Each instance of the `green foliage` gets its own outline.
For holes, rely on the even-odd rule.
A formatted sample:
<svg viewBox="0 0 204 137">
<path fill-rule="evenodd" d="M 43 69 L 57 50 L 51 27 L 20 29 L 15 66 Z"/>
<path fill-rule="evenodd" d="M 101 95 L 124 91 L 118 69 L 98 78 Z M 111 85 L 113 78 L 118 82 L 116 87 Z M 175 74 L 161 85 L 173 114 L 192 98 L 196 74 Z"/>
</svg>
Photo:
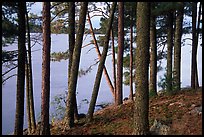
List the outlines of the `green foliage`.
<svg viewBox="0 0 204 137">
<path fill-rule="evenodd" d="M 67 60 L 69 57 L 69 51 L 68 50 L 64 52 L 55 52 L 51 53 L 51 61 L 56 61 L 60 62 L 62 60 Z"/>
<path fill-rule="evenodd" d="M 30 33 L 42 33 L 42 17 L 38 16 L 38 15 L 33 13 L 29 13 L 29 19 Z"/>
<path fill-rule="evenodd" d="M 80 69 L 78 73 L 78 77 L 81 77 L 87 74 L 88 73 L 90 73 L 92 69 L 91 67 L 87 68 L 86 70 Z"/>
<path fill-rule="evenodd" d="M 125 78 L 123 82 L 124 85 L 130 85 L 130 72 L 129 71 L 125 71 L 123 74 L 123 75 Z"/>
<path fill-rule="evenodd" d="M 18 32 L 17 27 L 18 29 L 17 20 L 17 3 L 11 2 L 3 2 L 2 5 L 2 46 L 7 46 L 13 43 L 15 40 L 17 36 Z"/>
<path fill-rule="evenodd" d="M 156 93 L 155 92 L 150 90 L 149 93 L 149 98 L 155 97 L 156 95 Z"/>
<path fill-rule="evenodd" d="M 162 88 L 163 91 L 166 91 L 167 86 L 167 82 L 172 82 L 172 89 L 171 93 L 174 93 L 177 88 L 177 85 L 175 83 L 175 78 L 174 77 L 170 78 L 168 78 L 166 72 L 163 77 L 160 77 L 160 81 L 158 82 L 158 86 Z M 171 72 L 174 73 L 174 72 L 175 71 Z"/>
<path fill-rule="evenodd" d="M 105 37 L 107 36 L 98 36 L 97 40 L 98 46 L 99 46 L 103 47 L 105 43 Z"/>
</svg>

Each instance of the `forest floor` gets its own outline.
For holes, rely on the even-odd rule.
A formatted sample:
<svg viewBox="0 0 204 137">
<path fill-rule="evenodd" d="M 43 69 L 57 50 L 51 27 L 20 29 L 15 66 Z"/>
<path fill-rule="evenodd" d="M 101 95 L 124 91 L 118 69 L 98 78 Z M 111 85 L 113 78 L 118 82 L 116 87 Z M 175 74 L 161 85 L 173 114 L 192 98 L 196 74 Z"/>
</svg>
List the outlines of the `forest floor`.
<svg viewBox="0 0 204 137">
<path fill-rule="evenodd" d="M 182 90 L 174 95 L 167 95 L 165 94 L 150 98 L 149 103 L 149 122 L 150 128 L 153 124 L 155 119 L 162 121 L 166 125 L 170 127 L 169 135 L 202 135 L 202 88 L 200 88 L 196 91 L 191 90 L 187 88 Z M 93 121 L 87 123 L 85 118 L 80 119 L 79 121 L 75 122 L 75 127 L 68 130 L 65 129 L 63 125 L 63 121 L 59 121 L 54 123 L 51 127 L 51 134 L 54 135 L 114 135 L 131 135 L 133 131 L 133 102 L 129 100 L 123 102 L 123 104 L 118 106 L 110 105 L 103 109 L 99 110 L 94 113 Z"/>
</svg>

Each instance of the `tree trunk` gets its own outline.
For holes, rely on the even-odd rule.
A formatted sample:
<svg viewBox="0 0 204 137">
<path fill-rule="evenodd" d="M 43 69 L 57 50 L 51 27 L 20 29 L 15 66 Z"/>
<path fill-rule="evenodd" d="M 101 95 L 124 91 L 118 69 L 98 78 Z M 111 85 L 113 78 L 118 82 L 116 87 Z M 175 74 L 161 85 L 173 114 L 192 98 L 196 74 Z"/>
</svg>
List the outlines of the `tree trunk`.
<svg viewBox="0 0 204 137">
<path fill-rule="evenodd" d="M 202 3 L 200 2 L 199 10 L 198 17 L 197 31 L 196 39 L 197 37 L 196 42 L 198 44 L 196 44 L 198 48 L 199 31 L 200 26 L 199 28 L 200 25 L 201 17 L 200 17 L 202 13 L 201 14 L 201 9 Z M 196 88 L 199 88 L 199 84 L 198 75 L 197 62 L 197 58 L 196 61 L 196 69 L 195 67 L 196 72 L 194 73 L 196 73 L 195 75 L 196 79 L 195 77 Z M 197 55 L 197 49 L 196 51 L 196 57 Z"/>
<path fill-rule="evenodd" d="M 78 76 L 78 72 L 80 60 L 81 50 L 83 37 L 85 24 L 88 2 L 83 2 L 81 8 L 79 18 L 79 25 L 77 33 L 76 41 L 75 44 L 72 58 L 71 73 L 69 80 L 70 80 L 69 83 L 68 92 L 69 90 L 67 101 L 67 110 L 66 114 L 67 118 L 66 120 L 68 128 L 72 128 L 74 125 L 74 100 L 76 93 L 77 80 Z"/>
<path fill-rule="evenodd" d="M 176 91 L 180 90 L 181 86 L 180 72 L 181 70 L 181 43 L 182 31 L 183 17 L 184 3 L 182 2 L 178 2 L 179 6 L 179 9 L 177 10 L 176 23 L 175 34 L 174 51 L 174 73 L 173 73 L 175 85 L 174 84 L 175 90 Z"/>
<path fill-rule="evenodd" d="M 68 17 L 69 22 L 68 20 L 69 26 L 69 58 L 68 73 L 68 88 L 69 86 L 69 80 L 70 82 L 69 78 L 70 80 L 71 70 L 72 60 L 74 48 L 75 42 L 75 3 L 73 2 L 69 2 L 69 19 Z M 78 119 L 78 112 L 77 103 L 76 94 L 75 92 L 74 99 L 74 115 L 75 119 L 79 120 Z"/>
<path fill-rule="evenodd" d="M 23 135 L 23 131 L 24 115 L 24 95 L 25 77 L 25 57 L 26 53 L 25 40 L 25 32 L 26 34 L 25 28 L 26 30 L 25 21 L 26 3 L 27 2 L 19 2 L 18 5 L 18 26 L 19 35 L 18 36 L 18 62 L 17 79 L 17 85 L 16 102 L 16 108 L 15 121 L 14 134 L 17 135 Z"/>
<path fill-rule="evenodd" d="M 192 9 L 192 38 L 193 36 L 192 41 L 192 54 L 191 75 L 191 86 L 193 89 L 197 89 L 199 86 L 198 78 L 197 63 L 197 49 L 198 45 L 199 31 L 200 20 L 201 10 L 201 4 L 199 8 L 198 19 L 197 29 L 196 30 L 196 25 L 197 9 L 197 2 L 193 2 Z"/>
<path fill-rule="evenodd" d="M 31 51 L 31 47 L 30 32 L 30 28 L 29 23 L 28 12 L 26 12 L 27 29 L 28 33 L 28 67 L 29 83 L 29 102 L 30 106 L 29 104 L 30 110 L 29 108 L 30 112 L 31 128 L 31 133 L 35 133 L 34 132 L 36 128 L 35 115 L 34 103 L 33 94 L 33 84 L 32 69 L 32 62 Z"/>
<path fill-rule="evenodd" d="M 30 93 L 29 88 L 30 90 L 29 85 L 29 81 L 30 83 L 29 76 L 29 66 L 27 56 L 26 57 L 25 69 L 26 81 L 26 104 L 27 118 L 27 122 L 28 126 L 27 131 L 28 129 L 28 134 L 32 133 L 31 132 L 31 124 L 30 109 L 30 95 L 29 91 Z"/>
<path fill-rule="evenodd" d="M 107 29 L 105 40 L 105 41 L 102 54 L 100 60 L 100 61 L 97 72 L 96 76 L 93 90 L 91 100 L 89 106 L 87 117 L 87 120 L 90 121 L 92 120 L 95 106 L 96 102 L 99 89 L 101 79 L 104 66 L 108 50 L 109 41 L 111 28 L 112 26 L 114 11 L 115 13 L 116 2 L 113 2 L 112 6 L 112 10 L 110 16 L 108 24 Z"/>
<path fill-rule="evenodd" d="M 167 87 L 166 89 L 168 93 L 172 93 L 172 81 L 173 83 L 172 78 L 172 59 L 173 43 L 173 14 L 171 11 L 169 14 L 168 12 L 167 19 Z"/>
<path fill-rule="evenodd" d="M 123 94 L 122 90 L 123 88 L 123 60 L 124 44 L 124 4 L 123 2 L 119 2 L 118 5 L 118 15 L 119 13 L 118 18 L 118 46 L 117 63 L 117 78 L 116 85 L 117 83 L 116 96 L 116 100 L 115 104 L 118 105 L 122 104 Z"/>
<path fill-rule="evenodd" d="M 114 39 L 114 34 L 113 29 L 111 29 L 111 33 L 112 47 L 112 63 L 113 69 L 112 67 L 113 71 L 113 76 L 114 90 L 114 100 L 116 103 L 116 72 L 115 59 L 115 52 Z"/>
<path fill-rule="evenodd" d="M 157 42 L 156 37 L 156 19 L 154 15 L 151 15 L 150 20 L 150 47 L 151 51 L 150 49 L 150 76 L 149 91 L 151 95 L 156 96 L 157 94 L 157 45 L 156 40 Z"/>
<path fill-rule="evenodd" d="M 133 17 L 131 17 L 131 21 L 130 32 L 130 93 L 129 97 L 132 101 L 133 99 L 133 24 L 132 20 L 133 22 Z"/>
<path fill-rule="evenodd" d="M 133 130 L 133 134 L 136 135 L 147 135 L 149 132 L 149 122 L 148 118 L 149 102 L 149 98 L 148 73 L 149 62 L 150 54 L 149 56 L 150 38 L 150 3 L 146 2 L 138 2 L 137 5 L 137 20 L 136 25 L 137 29 L 137 36 L 136 61 L 136 79 L 135 86 L 136 91 L 135 93 L 136 95 L 134 103 L 134 109 L 133 126 L 134 126 Z"/>
<path fill-rule="evenodd" d="M 96 40 L 92 25 L 91 20 L 88 12 L 88 20 L 90 27 L 90 31 L 92 35 L 94 42 L 95 48 L 96 46 L 96 51 L 98 55 L 99 60 L 101 57 L 101 55 L 98 44 L 97 45 L 97 40 Z M 111 81 L 106 68 L 105 65 L 103 71 L 106 78 L 106 80 L 110 88 L 111 94 L 112 92 L 113 97 L 115 97 L 114 93 L 114 89 Z"/>
<path fill-rule="evenodd" d="M 195 74 L 196 58 L 196 52 L 197 48 L 196 41 L 196 25 L 197 9 L 197 2 L 193 2 L 192 7 L 192 60 L 191 64 L 192 62 L 191 67 L 191 86 L 194 90 L 195 88 Z"/>
<path fill-rule="evenodd" d="M 134 14 L 133 12 L 134 10 L 134 6 L 132 6 L 131 22 L 130 31 L 130 93 L 129 97 L 133 102 L 133 22 L 134 24 L 133 20 L 134 16 L 133 18 Z M 136 7 L 135 7 L 137 10 L 137 1 L 136 3 Z M 136 9 L 135 13 L 137 11 Z M 137 16 L 137 13 L 136 14 Z"/>
<path fill-rule="evenodd" d="M 43 44 L 42 63 L 42 83 L 41 104 L 41 123 L 40 134 L 43 135 L 50 135 L 49 115 L 50 91 L 50 51 L 51 41 L 50 22 L 50 2 L 43 2 L 43 14 L 42 16 L 43 20 L 43 24 L 42 28 L 43 32 Z"/>
</svg>

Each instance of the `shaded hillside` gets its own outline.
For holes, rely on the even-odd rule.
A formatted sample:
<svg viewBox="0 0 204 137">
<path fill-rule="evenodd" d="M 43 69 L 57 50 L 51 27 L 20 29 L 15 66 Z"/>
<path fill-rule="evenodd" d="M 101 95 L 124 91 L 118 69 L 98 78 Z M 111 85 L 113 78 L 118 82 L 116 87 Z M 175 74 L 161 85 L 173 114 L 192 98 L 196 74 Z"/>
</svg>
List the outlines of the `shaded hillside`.
<svg viewBox="0 0 204 137">
<path fill-rule="evenodd" d="M 168 134 L 175 135 L 202 135 L 202 88 L 198 89 L 200 90 L 194 91 L 187 89 L 183 89 L 175 95 L 162 95 L 158 97 L 150 98 L 150 105 L 149 114 L 150 128 L 155 120 L 156 119 L 166 125 L 170 127 L 170 130 Z M 93 122 L 87 123 L 86 124 L 85 119 L 81 119 L 77 122 L 75 127 L 69 130 L 65 130 L 63 125 L 63 121 L 56 122 L 51 129 L 51 134 L 70 135 L 125 135 L 129 135 L 132 133 L 133 125 L 133 103 L 127 99 L 123 104 L 119 106 L 115 106 L 111 105 L 99 111 L 95 112 Z"/>
</svg>

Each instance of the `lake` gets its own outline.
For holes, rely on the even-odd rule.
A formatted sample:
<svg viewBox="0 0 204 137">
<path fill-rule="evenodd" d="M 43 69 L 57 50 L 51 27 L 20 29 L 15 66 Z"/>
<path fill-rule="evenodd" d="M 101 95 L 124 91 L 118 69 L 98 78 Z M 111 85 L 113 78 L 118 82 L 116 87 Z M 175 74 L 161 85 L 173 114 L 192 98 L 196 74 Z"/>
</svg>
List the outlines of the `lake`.
<svg viewBox="0 0 204 137">
<path fill-rule="evenodd" d="M 17 77 L 13 77 L 6 81 L 5 85 L 2 85 L 2 134 L 8 134 L 14 131 L 15 112 L 16 92 L 16 81 Z M 68 65 L 68 60 L 63 60 L 59 62 L 51 62 L 50 67 L 51 67 L 50 72 L 51 75 L 50 80 L 50 102 L 52 102 L 54 97 L 60 94 L 64 94 L 67 89 Z M 40 116 L 41 106 L 41 89 L 42 57 L 42 44 L 36 44 L 32 49 L 32 55 L 34 95 L 35 112 L 36 116 L 36 120 L 38 120 Z M 78 78 L 77 89 L 77 103 L 79 107 L 79 113 L 87 113 L 89 104 L 86 103 L 82 100 L 86 99 L 90 101 L 95 79 L 96 74 L 98 65 L 92 66 L 92 71 L 84 76 Z M 181 70 L 181 87 L 190 86 L 191 70 L 191 46 L 186 44 L 187 45 L 182 47 Z M 90 45 L 83 48 L 81 54 L 80 64 L 79 69 L 87 69 L 91 65 L 95 63 L 97 58 L 97 54 L 94 48 L 93 49 L 94 45 Z M 62 34 L 52 34 L 51 47 L 51 52 L 67 51 L 68 47 L 68 35 Z M 104 76 L 102 78 L 97 101 L 96 104 L 107 103 L 113 103 L 113 98 Z M 199 83 L 202 87 L 202 49 L 199 45 L 198 52 L 198 56 L 197 60 L 198 64 L 198 69 Z M 113 80 L 112 71 L 112 57 L 111 55 L 106 58 L 106 67 L 110 76 L 111 80 Z M 129 86 L 123 86 L 123 97 L 129 97 Z M 91 35 L 87 35 L 84 40 L 83 45 L 88 44 L 92 39 Z M 161 70 L 163 71 L 158 72 L 157 78 L 158 82 L 160 78 L 164 75 L 165 69 Z M 17 49 L 17 45 L 13 45 L 2 49 L 12 50 L 13 49 Z M 28 127 L 27 126 L 26 109 L 25 110 L 24 128 Z M 51 104 L 50 108 L 50 112 L 53 113 L 55 112 L 54 108 Z M 162 67 L 166 66 L 166 62 L 164 59 L 162 62 Z M 9 75 L 16 73 L 17 69 L 12 71 Z M 2 68 L 2 72 L 4 72 L 6 68 Z M 184 37 L 191 37 L 189 35 Z M 189 41 L 185 42 L 189 44 Z M 100 48 L 101 52 L 103 50 Z M 111 50 L 108 51 L 111 53 Z M 158 90 L 162 88 L 158 88 Z"/>
</svg>

